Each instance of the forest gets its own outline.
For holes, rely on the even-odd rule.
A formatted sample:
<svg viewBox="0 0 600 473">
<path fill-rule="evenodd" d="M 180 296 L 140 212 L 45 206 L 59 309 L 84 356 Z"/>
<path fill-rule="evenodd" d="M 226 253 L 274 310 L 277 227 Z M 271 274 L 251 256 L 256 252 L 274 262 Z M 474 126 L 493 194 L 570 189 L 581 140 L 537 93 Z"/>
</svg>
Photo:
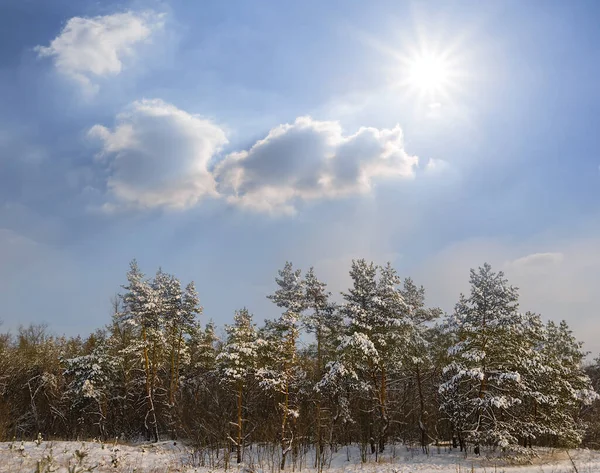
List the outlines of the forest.
<svg viewBox="0 0 600 473">
<path fill-rule="evenodd" d="M 424 451 L 442 445 L 475 454 L 485 450 L 522 452 L 537 446 L 597 448 L 600 437 L 600 411 L 597 400 L 600 387 L 600 362 L 586 360 L 587 353 L 564 321 L 543 321 L 539 314 L 519 311 L 517 289 L 487 264 L 470 272 L 470 293 L 460 296 L 451 314 L 426 304 L 425 290 L 409 278 L 402 280 L 390 263 L 382 266 L 362 259 L 352 261 L 350 271 L 351 285 L 337 303 L 311 267 L 305 274 L 288 262 L 277 274 L 269 299 L 279 308 L 280 317 L 257 324 L 249 308 L 240 308 L 220 338 L 216 326 L 203 318 L 199 295 L 192 281 L 184 287 L 175 276 L 159 270 L 152 278 L 143 274 L 135 260 L 131 262 L 124 286 L 112 302 L 113 312 L 105 327 L 87 336 L 54 336 L 46 325 L 31 325 L 0 337 L 0 441 L 42 438 L 48 439 L 184 440 L 204 449 L 232 451 L 232 461 L 243 462 L 246 450 L 254 445 L 270 445 L 282 470 L 305 448 L 315 449 L 316 467 L 322 469 L 333 451 L 348 445 L 359 446 L 363 462 L 398 443 L 417 445 Z"/>
</svg>

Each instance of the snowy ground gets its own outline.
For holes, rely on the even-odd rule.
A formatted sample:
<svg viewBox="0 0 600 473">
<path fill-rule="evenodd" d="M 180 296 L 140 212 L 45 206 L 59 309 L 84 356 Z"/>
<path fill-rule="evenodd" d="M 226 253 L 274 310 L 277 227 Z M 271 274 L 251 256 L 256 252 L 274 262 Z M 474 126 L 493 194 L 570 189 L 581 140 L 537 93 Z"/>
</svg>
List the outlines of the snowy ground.
<svg viewBox="0 0 600 473">
<path fill-rule="evenodd" d="M 96 442 L 85 442 L 43 441 L 39 445 L 34 442 L 0 443 L 0 473 L 63 473 L 104 472 L 127 473 L 169 473 L 174 472 L 223 473 L 227 470 L 233 473 L 269 473 L 277 470 L 276 450 L 253 448 L 251 453 L 252 459 L 246 466 L 226 465 L 223 455 L 218 458 L 211 452 L 196 452 L 180 443 L 166 442 L 155 444 L 125 445 L 103 444 Z M 575 465 L 576 469 L 565 451 L 543 450 L 528 463 L 518 465 L 503 458 L 493 457 L 465 457 L 456 451 L 450 452 L 433 448 L 430 455 L 424 455 L 417 449 L 410 449 L 403 446 L 395 446 L 376 463 L 371 459 L 369 463 L 361 464 L 358 448 L 341 448 L 331 459 L 331 465 L 326 471 L 333 473 L 403 473 L 424 472 L 447 473 L 526 473 L 600 473 L 600 452 L 585 450 L 573 450 L 569 452 Z M 314 472 L 312 455 L 308 454 L 297 460 L 295 465 L 288 468 L 290 472 Z"/>
</svg>

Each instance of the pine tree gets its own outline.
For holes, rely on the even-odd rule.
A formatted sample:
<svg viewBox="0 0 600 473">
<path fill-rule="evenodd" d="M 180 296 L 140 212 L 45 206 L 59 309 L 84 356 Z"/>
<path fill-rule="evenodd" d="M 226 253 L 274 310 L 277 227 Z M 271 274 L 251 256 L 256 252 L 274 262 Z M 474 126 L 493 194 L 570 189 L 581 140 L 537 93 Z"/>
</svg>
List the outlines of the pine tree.
<svg viewBox="0 0 600 473">
<path fill-rule="evenodd" d="M 450 348 L 451 362 L 443 369 L 447 380 L 439 387 L 443 398 L 441 407 L 454 426 L 462 446 L 465 441 L 473 442 L 478 450 L 480 444 L 506 446 L 518 444 L 517 434 L 512 425 L 523 397 L 524 385 L 522 357 L 528 350 L 527 339 L 523 335 L 526 329 L 523 318 L 518 312 L 518 296 L 517 289 L 509 285 L 502 272 L 493 273 L 490 265 L 486 264 L 477 271 L 471 269 L 471 293 L 469 298 L 461 295 L 450 323 L 459 341 Z"/>
<path fill-rule="evenodd" d="M 106 425 L 108 402 L 114 389 L 114 374 L 116 366 L 116 360 L 110 355 L 108 346 L 105 340 L 92 336 L 88 340 L 88 344 L 93 344 L 89 354 L 63 359 L 64 371 L 64 376 L 70 380 L 67 389 L 67 394 L 73 401 L 73 408 L 80 412 L 82 422 L 86 418 L 95 418 L 94 424 L 98 426 L 99 437 L 107 439 Z"/>
<path fill-rule="evenodd" d="M 389 263 L 382 268 L 362 260 L 354 260 L 350 273 L 354 285 L 343 296 L 345 300 L 342 311 L 349 321 L 347 332 L 340 345 L 344 366 L 331 367 L 343 372 L 360 382 L 356 385 L 367 397 L 369 417 L 367 433 L 372 453 L 376 453 L 377 447 L 379 452 L 384 452 L 390 421 L 388 410 L 388 398 L 387 394 L 388 378 L 392 372 L 399 369 L 402 360 L 401 353 L 406 347 L 409 322 L 406 317 L 406 304 L 398 287 L 400 280 L 396 272 Z M 378 268 L 381 273 L 377 279 Z"/>
<path fill-rule="evenodd" d="M 241 464 L 244 438 L 244 421 L 243 417 L 244 405 L 244 390 L 250 378 L 256 372 L 259 346 L 258 337 L 255 326 L 252 321 L 252 315 L 245 308 L 235 313 L 234 324 L 226 326 L 227 338 L 221 352 L 217 357 L 218 368 L 223 380 L 234 387 L 236 394 L 236 436 L 230 439 L 236 448 L 236 462 Z"/>
<path fill-rule="evenodd" d="M 114 390 L 111 394 L 114 405 L 114 419 L 113 430 L 119 434 L 129 435 L 131 427 L 137 424 L 136 415 L 136 404 L 138 393 L 137 372 L 140 366 L 140 354 L 130 348 L 138 345 L 137 327 L 125 320 L 121 297 L 116 297 L 112 300 L 113 312 L 108 328 L 107 348 L 114 361 Z M 145 404 L 145 391 L 142 395 Z"/>
<path fill-rule="evenodd" d="M 193 281 L 186 286 L 185 291 L 181 290 L 180 282 L 174 277 L 170 276 L 167 282 L 165 296 L 166 301 L 165 328 L 168 345 L 169 357 L 168 406 L 170 413 L 173 439 L 177 436 L 174 418 L 176 410 L 176 406 L 182 373 L 182 368 L 189 363 L 189 357 L 187 341 L 192 337 L 198 322 L 196 317 L 202 313 L 202 308 L 199 303 L 199 299 Z"/>
<path fill-rule="evenodd" d="M 281 453 L 281 469 L 285 469 L 286 459 L 294 444 L 294 426 L 299 415 L 293 390 L 295 382 L 304 375 L 298 365 L 296 344 L 300 331 L 301 316 L 305 306 L 304 282 L 301 277 L 301 270 L 294 270 L 291 262 L 287 262 L 280 272 L 276 282 L 279 287 L 274 294 L 268 296 L 277 306 L 285 310 L 279 318 L 267 326 L 264 332 L 266 341 L 264 349 L 266 366 L 258 371 L 263 386 L 278 391 L 282 398 L 280 405 L 281 419 L 280 437 Z"/>
<path fill-rule="evenodd" d="M 410 320 L 406 317 L 407 307 L 401 291 L 398 287 L 401 281 L 394 269 L 388 261 L 386 266 L 380 267 L 380 275 L 377 286 L 377 296 L 375 312 L 376 318 L 374 324 L 377 329 L 372 331 L 372 337 L 379 355 L 380 362 L 378 368 L 380 372 L 379 378 L 374 374 L 373 379 L 374 386 L 379 392 L 378 401 L 380 417 L 378 438 L 379 452 L 383 454 L 387 438 L 387 434 L 390 424 L 388 402 L 388 378 L 400 369 L 402 362 L 402 354 L 408 346 L 409 341 L 408 336 L 410 332 Z"/>
<path fill-rule="evenodd" d="M 147 409 L 144 418 L 144 426 L 147 432 L 153 436 L 155 442 L 159 441 L 159 427 L 156 409 L 157 358 L 161 325 L 160 314 L 160 302 L 157 288 L 161 282 L 161 278 L 153 283 L 146 280 L 135 259 L 130 263 L 130 269 L 127 275 L 128 284 L 122 287 L 127 291 L 123 296 L 124 313 L 122 315 L 123 320 L 134 326 L 138 331 L 138 338 L 135 344 L 127 349 L 131 352 L 140 352 L 143 363 L 144 380 Z"/>
<path fill-rule="evenodd" d="M 536 389 L 535 391 L 536 423 L 538 427 L 538 435 L 547 438 L 552 445 L 572 447 L 579 445 L 583 437 L 584 427 L 579 418 L 580 409 L 598 399 L 598 395 L 594 390 L 590 379 L 583 370 L 582 362 L 586 354 L 582 349 L 582 343 L 577 341 L 565 321 L 561 321 L 558 325 L 551 321 L 546 324 L 545 337 L 540 352 L 541 368 L 534 380 Z"/>
<path fill-rule="evenodd" d="M 437 333 L 437 329 L 428 325 L 441 316 L 441 310 L 436 308 L 432 309 L 425 307 L 425 291 L 423 286 L 417 287 L 411 279 L 407 277 L 404 281 L 401 293 L 406 305 L 407 332 L 406 343 L 406 350 L 404 350 L 403 365 L 417 391 L 418 405 L 418 424 L 422 449 L 426 454 L 428 441 L 428 424 L 426 383 L 428 378 L 432 379 L 434 368 L 434 351 L 431 346 L 432 340 Z"/>
<path fill-rule="evenodd" d="M 315 468 L 322 469 L 324 451 L 323 430 L 323 401 L 319 386 L 325 371 L 325 365 L 332 356 L 335 350 L 335 343 L 342 321 L 334 304 L 329 301 L 331 293 L 326 290 L 326 284 L 318 280 L 311 266 L 305 277 L 305 310 L 309 312 L 304 316 L 304 325 L 309 333 L 314 333 L 316 346 L 315 361 L 315 382 L 313 389 L 315 396 L 315 408 L 316 443 Z"/>
</svg>

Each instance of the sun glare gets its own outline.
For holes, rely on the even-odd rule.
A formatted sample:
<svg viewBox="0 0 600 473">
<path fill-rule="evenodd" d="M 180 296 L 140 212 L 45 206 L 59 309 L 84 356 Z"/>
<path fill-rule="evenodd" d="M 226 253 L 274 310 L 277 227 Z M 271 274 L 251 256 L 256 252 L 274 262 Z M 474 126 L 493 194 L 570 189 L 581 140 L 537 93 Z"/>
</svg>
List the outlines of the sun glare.
<svg viewBox="0 0 600 473">
<path fill-rule="evenodd" d="M 430 54 L 423 54 L 415 57 L 408 62 L 408 75 L 407 79 L 408 85 L 423 94 L 427 94 L 433 98 L 437 95 L 443 95 L 447 92 L 447 88 L 449 84 L 450 71 L 447 63 L 443 57 Z"/>
</svg>

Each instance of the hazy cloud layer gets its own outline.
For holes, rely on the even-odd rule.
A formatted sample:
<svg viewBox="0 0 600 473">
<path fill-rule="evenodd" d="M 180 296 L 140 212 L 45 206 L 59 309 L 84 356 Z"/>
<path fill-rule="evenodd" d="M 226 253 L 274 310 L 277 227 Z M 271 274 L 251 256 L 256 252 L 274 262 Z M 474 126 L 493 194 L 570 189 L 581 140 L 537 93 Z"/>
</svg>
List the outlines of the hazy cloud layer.
<svg viewBox="0 0 600 473">
<path fill-rule="evenodd" d="M 207 166 L 210 159 L 227 141 L 224 131 L 209 120 L 190 114 L 160 100 L 141 100 L 133 103 L 128 110 L 117 116 L 116 124 L 112 130 L 97 124 L 88 131 L 89 136 L 101 140 L 103 150 L 98 157 L 107 161 L 109 172 L 107 187 L 115 202 L 107 204 L 106 209 L 111 210 L 115 204 L 126 207 L 141 208 L 168 207 L 181 209 L 197 203 L 202 197 L 216 194 L 214 179 Z"/>
<path fill-rule="evenodd" d="M 546 319 L 559 320 L 566 319 L 580 339 L 586 342 L 586 348 L 596 353 L 600 352 L 600 327 L 596 322 L 598 314 L 596 308 L 600 306 L 600 294 L 597 289 L 600 285 L 600 240 L 597 236 L 590 237 L 581 236 L 568 239 L 558 238 L 550 240 L 541 237 L 518 243 L 497 239 L 471 239 L 451 245 L 433 255 L 414 272 L 415 279 L 426 287 L 430 304 L 438 305 L 448 311 L 452 311 L 460 293 L 469 293 L 469 269 L 481 266 L 488 261 L 495 271 L 503 270 L 510 283 L 520 288 L 520 306 L 522 311 L 528 310 L 539 313 Z"/>
<path fill-rule="evenodd" d="M 137 44 L 149 38 L 153 32 L 163 26 L 163 16 L 152 12 L 136 13 L 130 12 L 89 18 L 75 17 L 69 19 L 59 35 L 51 41 L 49 46 L 39 46 L 35 48 L 38 53 L 39 57 L 51 57 L 57 70 L 61 73 L 79 82 L 88 93 L 95 93 L 98 89 L 98 85 L 94 82 L 95 78 L 119 74 L 123 68 L 125 58 L 130 57 L 134 54 L 134 49 Z"/>
<path fill-rule="evenodd" d="M 36 260 L 39 256 L 37 251 L 39 247 L 38 243 L 8 228 L 0 228 L 0 269 L 1 267 L 0 276 L 2 280 L 11 274 L 13 274 L 21 267 Z"/>
</svg>

